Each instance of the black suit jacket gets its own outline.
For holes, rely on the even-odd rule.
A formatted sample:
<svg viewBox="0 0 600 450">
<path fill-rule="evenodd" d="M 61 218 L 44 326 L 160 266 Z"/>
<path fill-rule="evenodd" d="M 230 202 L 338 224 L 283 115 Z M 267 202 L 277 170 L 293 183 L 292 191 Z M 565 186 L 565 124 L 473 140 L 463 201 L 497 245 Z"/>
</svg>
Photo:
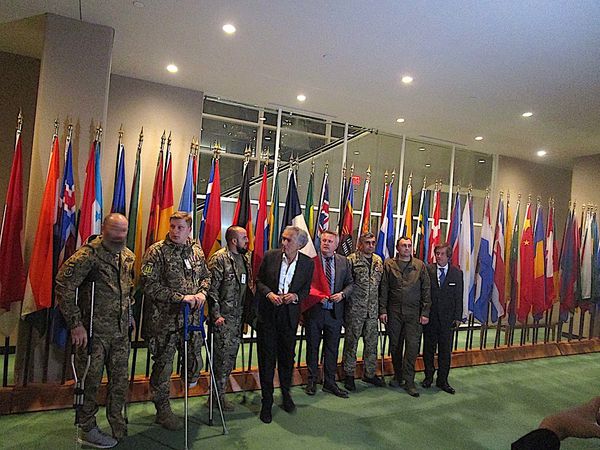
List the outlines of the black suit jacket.
<svg viewBox="0 0 600 450">
<path fill-rule="evenodd" d="M 345 300 L 351 297 L 353 289 L 353 280 L 351 266 L 347 258 L 339 254 L 335 254 L 334 259 L 335 271 L 334 290 L 333 294 L 341 292 L 344 294 L 344 300 L 334 303 L 334 317 L 337 319 L 343 319 L 344 315 Z M 309 320 L 312 315 L 317 313 L 322 307 L 322 303 L 318 303 L 305 313 L 306 315 L 307 313 Z M 321 255 L 318 256 L 320 259 Z"/>
<path fill-rule="evenodd" d="M 431 264 L 427 266 L 431 282 L 431 298 L 432 302 L 430 316 L 430 321 L 435 318 L 439 320 L 439 324 L 444 327 L 452 327 L 454 320 L 462 320 L 463 302 L 463 274 L 461 270 L 454 266 L 448 265 L 448 270 L 443 285 L 439 287 L 437 269 L 437 264 Z"/>
<path fill-rule="evenodd" d="M 279 277 L 281 268 L 283 253 L 281 249 L 274 249 L 267 252 L 263 258 L 256 283 L 256 297 L 258 312 L 258 323 L 273 323 L 275 308 L 288 308 L 290 322 L 289 327 L 296 328 L 298 324 L 300 315 L 300 304 L 305 300 L 309 293 L 314 269 L 314 263 L 310 257 L 298 252 L 296 267 L 289 289 L 289 293 L 294 293 L 298 295 L 298 304 L 292 304 L 277 306 L 267 299 L 267 295 L 271 292 L 278 293 Z"/>
</svg>

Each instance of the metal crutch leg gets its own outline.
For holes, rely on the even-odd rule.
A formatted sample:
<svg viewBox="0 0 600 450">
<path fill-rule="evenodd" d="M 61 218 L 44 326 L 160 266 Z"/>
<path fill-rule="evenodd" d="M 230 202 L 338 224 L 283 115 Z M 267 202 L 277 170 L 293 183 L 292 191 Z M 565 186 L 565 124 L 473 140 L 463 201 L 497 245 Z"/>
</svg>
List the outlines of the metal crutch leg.
<svg viewBox="0 0 600 450">
<path fill-rule="evenodd" d="M 386 382 L 385 381 L 384 362 L 384 342 L 382 334 L 382 325 L 380 320 L 378 320 L 378 340 L 381 347 L 381 373 L 382 381 Z"/>
</svg>

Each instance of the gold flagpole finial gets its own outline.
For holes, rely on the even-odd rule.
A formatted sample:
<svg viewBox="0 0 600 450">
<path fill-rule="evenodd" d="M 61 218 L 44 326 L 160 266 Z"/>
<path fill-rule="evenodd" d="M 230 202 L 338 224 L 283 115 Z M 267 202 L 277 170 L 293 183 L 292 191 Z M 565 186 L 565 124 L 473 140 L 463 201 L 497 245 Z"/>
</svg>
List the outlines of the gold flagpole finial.
<svg viewBox="0 0 600 450">
<path fill-rule="evenodd" d="M 124 134 L 123 127 L 123 126 L 122 123 L 118 132 L 118 141 L 119 147 L 122 143 L 122 139 Z"/>
<path fill-rule="evenodd" d="M 425 190 L 427 185 L 427 177 L 425 176 L 424 175 L 423 184 L 422 190 Z"/>
<path fill-rule="evenodd" d="M 350 178 L 352 178 L 355 166 L 354 167 L 354 162 L 351 166 L 350 171 Z"/>
<path fill-rule="evenodd" d="M 366 172 L 367 176 L 367 180 L 370 181 L 372 172 L 371 170 L 371 166 L 369 165 Z"/>
<path fill-rule="evenodd" d="M 329 162 L 330 161 L 326 160 L 324 172 L 326 174 L 328 174 Z"/>
<path fill-rule="evenodd" d="M 219 142 L 215 142 L 213 149 L 214 158 L 217 160 L 221 159 L 220 158 L 220 154 L 222 150 Z"/>
<path fill-rule="evenodd" d="M 102 142 L 102 137 L 103 131 L 101 122 L 100 121 L 98 128 L 98 142 Z"/>
<path fill-rule="evenodd" d="M 532 195 L 530 192 L 528 195 L 528 201 L 529 205 L 531 203 Z"/>
<path fill-rule="evenodd" d="M 393 183 L 395 179 L 396 173 L 395 169 L 393 169 L 391 174 L 391 178 L 390 183 Z"/>
<path fill-rule="evenodd" d="M 67 129 L 67 142 L 69 142 L 72 140 L 73 126 L 73 125 L 70 120 Z"/>
<path fill-rule="evenodd" d="M 138 140 L 138 151 L 141 152 L 142 147 L 144 138 L 143 131 L 143 127 L 141 127 L 141 129 Z"/>
<path fill-rule="evenodd" d="M 314 175 L 315 169 L 315 162 L 314 157 L 311 162 L 311 175 Z"/>
<path fill-rule="evenodd" d="M 412 179 L 413 175 L 411 171 L 409 174 L 408 186 L 411 186 L 412 188 Z"/>
<path fill-rule="evenodd" d="M 56 137 L 58 136 L 59 126 L 59 122 L 57 117 L 54 122 L 54 136 Z"/>
<path fill-rule="evenodd" d="M 171 139 L 172 134 L 170 130 L 167 140 L 167 147 L 169 148 L 171 146 L 172 138 Z"/>
<path fill-rule="evenodd" d="M 166 140 L 166 133 L 164 129 L 161 137 L 160 150 L 161 151 L 165 150 L 164 149 L 165 144 Z"/>
</svg>

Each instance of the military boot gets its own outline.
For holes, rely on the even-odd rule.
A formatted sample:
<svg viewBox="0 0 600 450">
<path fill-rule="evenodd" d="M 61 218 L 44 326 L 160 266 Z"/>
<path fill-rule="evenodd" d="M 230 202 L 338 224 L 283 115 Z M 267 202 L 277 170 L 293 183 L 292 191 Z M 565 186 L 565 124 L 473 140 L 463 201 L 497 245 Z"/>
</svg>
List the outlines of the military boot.
<svg viewBox="0 0 600 450">
<path fill-rule="evenodd" d="M 157 412 L 155 422 L 159 424 L 164 428 L 168 430 L 173 431 L 181 430 L 184 426 L 183 419 L 177 416 L 173 413 L 169 404 L 168 403 L 165 405 L 157 406 Z"/>
</svg>

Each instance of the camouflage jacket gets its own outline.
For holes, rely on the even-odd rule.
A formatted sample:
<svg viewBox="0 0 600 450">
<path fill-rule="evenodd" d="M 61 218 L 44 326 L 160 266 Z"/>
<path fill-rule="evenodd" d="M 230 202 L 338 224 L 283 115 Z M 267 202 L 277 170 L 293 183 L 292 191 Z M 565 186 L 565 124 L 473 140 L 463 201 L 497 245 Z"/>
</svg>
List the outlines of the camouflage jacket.
<svg viewBox="0 0 600 450">
<path fill-rule="evenodd" d="M 209 307 L 212 320 L 216 320 L 220 317 L 241 317 L 243 312 L 245 298 L 247 289 L 252 287 L 252 276 L 249 252 L 242 256 L 246 270 L 244 283 L 242 283 L 242 274 L 237 273 L 234 256 L 226 246 L 213 254 L 209 260 L 209 267 L 211 271 L 211 285 L 208 294 Z"/>
<path fill-rule="evenodd" d="M 349 255 L 348 260 L 350 264 L 354 281 L 354 287 L 350 299 L 346 300 L 345 319 L 346 323 L 353 320 L 363 320 L 367 318 L 378 318 L 378 306 L 379 286 L 383 272 L 383 262 L 380 256 L 373 254 L 370 266 L 367 259 L 362 252 L 358 251 Z"/>
<path fill-rule="evenodd" d="M 55 291 L 60 308 L 69 328 L 82 324 L 89 331 L 92 283 L 94 283 L 94 303 L 93 334 L 100 336 L 110 336 L 116 333 L 127 333 L 129 328 L 133 288 L 133 267 L 135 260 L 135 256 L 129 249 L 125 248 L 116 254 L 103 245 L 101 236 L 93 239 L 83 246 L 62 265 L 57 275 Z"/>
<path fill-rule="evenodd" d="M 397 258 L 389 258 L 385 260 L 382 279 L 380 287 L 379 310 L 380 314 L 394 314 L 406 320 L 417 320 L 421 316 L 429 317 L 431 305 L 431 288 L 429 275 L 425 264 L 420 260 L 414 257 L 408 262 L 401 261 Z"/>
<path fill-rule="evenodd" d="M 200 292 L 206 295 L 210 284 L 210 276 L 202 249 L 198 243 L 190 239 L 184 244 L 175 244 L 168 237 L 164 240 L 153 244 L 146 252 L 143 259 L 141 274 L 142 289 L 145 296 L 143 332 L 143 337 L 147 338 L 171 331 L 176 331 L 184 325 L 181 310 L 181 303 L 184 296 L 190 294 L 196 294 Z"/>
</svg>

